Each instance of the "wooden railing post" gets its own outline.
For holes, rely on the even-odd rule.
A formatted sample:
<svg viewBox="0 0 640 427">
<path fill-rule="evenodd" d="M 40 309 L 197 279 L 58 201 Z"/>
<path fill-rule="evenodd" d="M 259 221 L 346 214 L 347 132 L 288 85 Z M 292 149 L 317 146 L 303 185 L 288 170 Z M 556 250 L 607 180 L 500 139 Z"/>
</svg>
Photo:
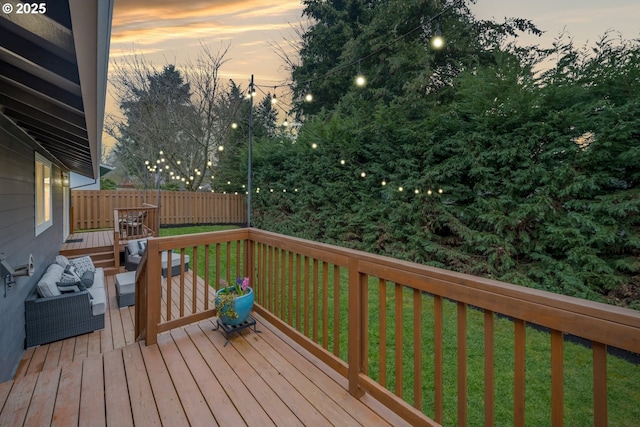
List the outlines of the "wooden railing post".
<svg viewBox="0 0 640 427">
<path fill-rule="evenodd" d="M 114 223 L 114 230 L 113 247 L 115 266 L 116 269 L 119 269 L 120 265 L 120 239 L 119 216 L 118 209 L 114 209 L 113 213 Z"/>
<path fill-rule="evenodd" d="M 157 343 L 158 326 L 160 322 L 161 314 L 161 272 L 162 268 L 161 263 L 161 254 L 158 248 L 158 242 L 153 238 L 148 239 L 146 252 L 148 256 L 147 279 L 146 283 L 147 287 L 146 297 L 147 296 L 146 306 L 147 310 L 146 317 L 146 326 L 147 330 L 146 339 L 146 344 L 151 345 Z"/>
<path fill-rule="evenodd" d="M 349 258 L 349 277 L 348 304 L 349 308 L 348 321 L 348 375 L 349 393 L 357 398 L 361 397 L 364 393 L 359 383 L 359 377 L 362 370 L 362 357 L 363 353 L 362 348 L 362 336 L 364 328 L 362 316 L 362 291 L 363 281 L 358 269 L 358 260 L 355 258 Z"/>
<path fill-rule="evenodd" d="M 251 238 L 250 229 L 248 233 L 248 238 L 244 242 L 245 246 L 244 251 L 244 264 L 245 268 L 244 277 L 250 277 L 251 283 L 255 283 L 256 278 L 255 269 L 255 262 L 254 243 Z"/>
<path fill-rule="evenodd" d="M 147 310 L 146 305 L 147 299 L 146 295 L 148 290 L 147 257 L 148 252 L 144 252 L 137 269 L 136 268 L 135 299 L 135 314 L 134 319 L 135 337 L 135 341 L 146 340 L 147 327 L 146 324 L 146 316 Z"/>
</svg>

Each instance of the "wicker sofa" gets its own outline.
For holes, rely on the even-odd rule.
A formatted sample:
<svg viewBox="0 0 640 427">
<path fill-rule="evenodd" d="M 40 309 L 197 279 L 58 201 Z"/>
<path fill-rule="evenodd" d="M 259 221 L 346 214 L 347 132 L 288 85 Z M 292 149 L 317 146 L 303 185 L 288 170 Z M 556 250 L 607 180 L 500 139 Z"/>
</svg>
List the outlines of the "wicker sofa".
<svg viewBox="0 0 640 427">
<path fill-rule="evenodd" d="M 57 257 L 57 262 L 50 265 L 34 290 L 25 301 L 25 315 L 26 333 L 25 348 L 43 344 L 87 333 L 104 328 L 104 319 L 106 308 L 106 293 L 104 287 L 104 272 L 102 268 L 87 267 L 93 272 L 93 281 L 89 288 L 76 282 L 76 290 L 63 293 L 60 289 L 67 290 L 73 286 L 73 282 L 63 282 L 63 276 L 68 272 L 59 264 L 64 262 L 63 257 Z M 82 257 L 86 267 L 86 262 L 88 257 Z M 70 264 L 75 260 L 67 260 Z M 82 276 L 91 276 L 87 274 Z"/>
</svg>

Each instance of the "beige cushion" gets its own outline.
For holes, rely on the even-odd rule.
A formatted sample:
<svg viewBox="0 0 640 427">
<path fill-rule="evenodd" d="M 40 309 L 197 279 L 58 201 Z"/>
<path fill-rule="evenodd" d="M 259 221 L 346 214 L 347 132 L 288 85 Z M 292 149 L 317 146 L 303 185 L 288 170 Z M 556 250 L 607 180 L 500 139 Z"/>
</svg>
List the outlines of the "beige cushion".
<svg viewBox="0 0 640 427">
<path fill-rule="evenodd" d="M 64 271 L 63 267 L 57 264 L 51 264 L 43 276 L 40 280 L 37 285 L 38 292 L 41 297 L 49 297 L 61 295 L 61 293 L 57 286 L 57 282 L 59 282 Z"/>
<path fill-rule="evenodd" d="M 94 281 L 93 286 L 87 289 L 91 295 L 93 297 L 91 301 L 92 307 L 92 311 L 93 315 L 98 315 L 106 313 L 106 293 L 104 287 L 104 270 L 101 268 L 96 268 L 94 275 Z"/>
</svg>

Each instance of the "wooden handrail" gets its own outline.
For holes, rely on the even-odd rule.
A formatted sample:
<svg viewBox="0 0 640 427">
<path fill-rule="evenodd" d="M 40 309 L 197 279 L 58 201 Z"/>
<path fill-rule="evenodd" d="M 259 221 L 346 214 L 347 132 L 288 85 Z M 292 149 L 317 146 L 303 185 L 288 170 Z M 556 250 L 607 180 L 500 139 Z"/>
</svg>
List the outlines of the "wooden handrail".
<svg viewBox="0 0 640 427">
<path fill-rule="evenodd" d="M 495 424 L 495 334 L 498 315 L 512 320 L 515 344 L 513 350 L 513 424 L 524 424 L 528 323 L 550 330 L 551 389 L 550 416 L 554 425 L 561 425 L 564 417 L 563 356 L 564 335 L 570 334 L 593 342 L 593 415 L 595 425 L 607 425 L 607 345 L 640 354 L 640 312 L 398 260 L 387 257 L 286 236 L 255 229 L 239 229 L 226 231 L 150 239 L 147 247 L 146 280 L 136 281 L 147 301 L 136 302 L 136 307 L 148 311 L 144 317 L 147 343 L 155 343 L 157 333 L 213 315 L 215 311 L 206 304 L 213 297 L 209 290 L 223 278 L 228 281 L 240 275 L 249 276 L 256 293 L 255 311 L 347 379 L 349 392 L 355 396 L 367 393 L 378 399 L 414 425 L 437 425 L 443 422 L 444 382 L 447 378 L 444 369 L 443 349 L 452 332 L 457 338 L 457 423 L 464 426 L 468 421 L 467 400 L 471 398 L 467 374 L 470 342 L 465 338 L 469 325 L 480 311 L 484 329 L 484 387 L 479 398 L 485 402 L 484 424 Z M 163 279 L 160 275 L 162 253 L 172 250 L 180 255 L 180 274 Z M 422 378 L 424 335 L 429 335 L 429 346 L 433 352 L 433 387 L 427 387 Z M 411 401 L 405 400 L 403 382 L 406 369 L 414 369 Z M 427 416 L 421 400 L 424 393 L 432 393 L 432 419 Z M 369 305 L 373 297 L 378 308 L 390 305 L 396 308 L 388 313 L 386 308 L 372 314 Z M 196 277 L 198 255 L 204 253 L 203 277 Z M 414 355 L 411 367 L 401 364 L 402 354 L 407 351 Z M 444 323 L 452 309 L 456 320 L 451 333 Z M 191 272 L 187 273 L 183 265 L 187 251 L 192 255 Z M 377 330 L 370 330 L 369 318 L 379 318 Z M 394 368 L 387 373 L 386 368 L 389 358 L 397 360 Z M 371 364 L 385 367 L 383 372 L 371 373 Z M 339 348 L 344 333 L 347 337 L 347 348 Z M 423 330 L 428 323 L 433 323 L 431 332 Z M 387 388 L 391 380 L 394 389 Z"/>
</svg>

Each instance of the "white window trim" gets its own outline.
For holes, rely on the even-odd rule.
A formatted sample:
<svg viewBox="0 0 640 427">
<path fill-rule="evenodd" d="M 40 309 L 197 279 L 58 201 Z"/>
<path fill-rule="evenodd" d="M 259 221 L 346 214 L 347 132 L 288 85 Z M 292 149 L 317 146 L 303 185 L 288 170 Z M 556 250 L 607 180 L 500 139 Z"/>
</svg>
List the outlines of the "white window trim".
<svg viewBox="0 0 640 427">
<path fill-rule="evenodd" d="M 35 152 L 34 173 L 34 205 L 35 235 L 37 236 L 49 228 L 53 225 L 53 171 L 51 162 L 39 154 Z M 38 167 L 42 167 L 43 171 L 42 182 L 37 182 L 38 178 Z M 44 173 L 48 167 L 48 190 L 46 180 L 47 178 Z M 42 209 L 42 220 L 39 224 L 40 209 Z M 48 219 L 44 218 L 46 214 L 48 208 Z"/>
</svg>

